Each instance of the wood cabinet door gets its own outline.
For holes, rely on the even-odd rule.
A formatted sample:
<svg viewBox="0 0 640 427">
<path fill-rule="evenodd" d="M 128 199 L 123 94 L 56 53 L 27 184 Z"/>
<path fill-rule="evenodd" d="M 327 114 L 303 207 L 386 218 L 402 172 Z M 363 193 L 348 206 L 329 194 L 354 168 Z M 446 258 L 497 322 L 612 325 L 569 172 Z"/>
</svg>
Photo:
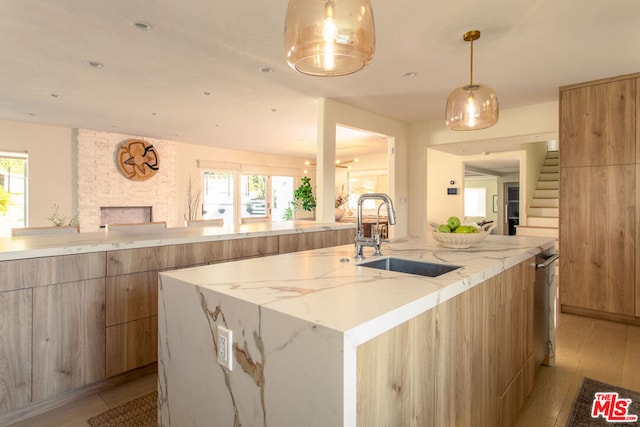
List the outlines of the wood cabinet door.
<svg viewBox="0 0 640 427">
<path fill-rule="evenodd" d="M 560 140 L 560 156 L 563 167 L 592 166 L 624 164 L 635 164 L 636 154 L 635 140 L 636 126 L 635 101 L 636 95 L 636 79 L 628 79 L 563 90 L 560 94 Z"/>
<path fill-rule="evenodd" d="M 106 376 L 110 377 L 157 361 L 157 350 L 158 332 L 157 315 L 146 318 L 133 321 L 113 326 L 107 328 L 106 333 Z"/>
<path fill-rule="evenodd" d="M 105 278 L 33 288 L 33 400 L 37 401 L 59 393 L 101 380 L 105 378 Z"/>
<path fill-rule="evenodd" d="M 32 289 L 0 293 L 0 413 L 18 408 L 31 403 L 31 360 L 32 356 L 31 347 L 32 319 Z"/>
<path fill-rule="evenodd" d="M 560 302 L 564 305 L 611 313 L 634 315 L 634 271 L 636 226 L 635 222 L 636 210 L 635 165 L 623 165 L 582 168 L 563 168 L 560 192 L 560 252 L 562 256 L 560 272 Z"/>
</svg>

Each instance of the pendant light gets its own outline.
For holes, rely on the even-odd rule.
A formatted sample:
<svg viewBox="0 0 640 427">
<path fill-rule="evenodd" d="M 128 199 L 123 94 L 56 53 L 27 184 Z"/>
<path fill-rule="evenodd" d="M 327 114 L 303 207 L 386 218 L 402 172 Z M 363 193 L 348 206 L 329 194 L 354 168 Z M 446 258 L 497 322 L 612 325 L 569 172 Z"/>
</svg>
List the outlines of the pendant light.
<svg viewBox="0 0 640 427">
<path fill-rule="evenodd" d="M 464 34 L 463 39 L 470 43 L 471 60 L 470 61 L 470 80 L 469 84 L 455 89 L 449 96 L 447 100 L 445 119 L 447 127 L 452 130 L 475 130 L 484 129 L 492 126 L 497 123 L 499 114 L 497 97 L 494 89 L 488 86 L 481 84 L 473 83 L 473 42 L 480 38 L 480 31 L 476 30 L 472 30 Z"/>
<path fill-rule="evenodd" d="M 315 76 L 340 76 L 354 73 L 364 68 L 372 61 L 375 48 L 375 39 L 374 20 L 370 0 L 289 0 L 285 21 L 284 42 L 286 60 L 291 67 L 304 74 Z"/>
</svg>

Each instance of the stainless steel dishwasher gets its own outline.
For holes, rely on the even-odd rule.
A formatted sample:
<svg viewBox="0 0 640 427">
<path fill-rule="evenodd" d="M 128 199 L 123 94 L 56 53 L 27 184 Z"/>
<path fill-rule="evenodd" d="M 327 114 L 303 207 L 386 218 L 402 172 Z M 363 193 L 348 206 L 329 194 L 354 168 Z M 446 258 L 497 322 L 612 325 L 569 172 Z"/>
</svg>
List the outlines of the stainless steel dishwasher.
<svg viewBox="0 0 640 427">
<path fill-rule="evenodd" d="M 555 366 L 555 329 L 556 307 L 556 292 L 555 285 L 556 269 L 554 263 L 559 259 L 559 254 L 552 253 L 548 250 L 541 253 L 536 256 L 536 280 L 534 294 L 534 358 L 536 370 L 542 365 Z"/>
</svg>

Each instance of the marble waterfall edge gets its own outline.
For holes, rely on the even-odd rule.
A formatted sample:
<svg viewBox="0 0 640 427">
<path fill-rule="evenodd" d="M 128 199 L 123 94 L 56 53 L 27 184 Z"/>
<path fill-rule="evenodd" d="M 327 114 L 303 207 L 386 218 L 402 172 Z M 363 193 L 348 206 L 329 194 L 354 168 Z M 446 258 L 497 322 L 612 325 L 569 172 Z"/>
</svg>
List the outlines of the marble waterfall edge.
<svg viewBox="0 0 640 427">
<path fill-rule="evenodd" d="M 293 426 L 292 420 L 298 420 L 295 425 L 342 425 L 344 396 L 334 392 L 342 389 L 343 362 L 342 357 L 343 337 L 339 332 L 218 293 L 204 287 L 191 285 L 171 277 L 161 276 L 159 287 L 159 358 L 158 367 L 159 413 L 158 426 Z M 234 365 L 231 372 L 217 363 L 217 350 L 218 324 L 234 331 Z"/>
</svg>

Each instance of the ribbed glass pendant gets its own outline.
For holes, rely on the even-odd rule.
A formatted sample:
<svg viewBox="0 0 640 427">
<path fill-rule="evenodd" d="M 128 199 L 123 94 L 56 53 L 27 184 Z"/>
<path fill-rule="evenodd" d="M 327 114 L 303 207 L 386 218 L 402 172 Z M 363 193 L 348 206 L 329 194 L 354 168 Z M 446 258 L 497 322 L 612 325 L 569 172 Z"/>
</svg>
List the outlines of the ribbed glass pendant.
<svg viewBox="0 0 640 427">
<path fill-rule="evenodd" d="M 302 73 L 315 76 L 341 76 L 357 72 L 367 66 L 373 59 L 375 48 L 375 33 L 373 12 L 369 0 L 289 0 L 285 21 L 284 42 L 286 60 L 291 67 Z"/>
</svg>

